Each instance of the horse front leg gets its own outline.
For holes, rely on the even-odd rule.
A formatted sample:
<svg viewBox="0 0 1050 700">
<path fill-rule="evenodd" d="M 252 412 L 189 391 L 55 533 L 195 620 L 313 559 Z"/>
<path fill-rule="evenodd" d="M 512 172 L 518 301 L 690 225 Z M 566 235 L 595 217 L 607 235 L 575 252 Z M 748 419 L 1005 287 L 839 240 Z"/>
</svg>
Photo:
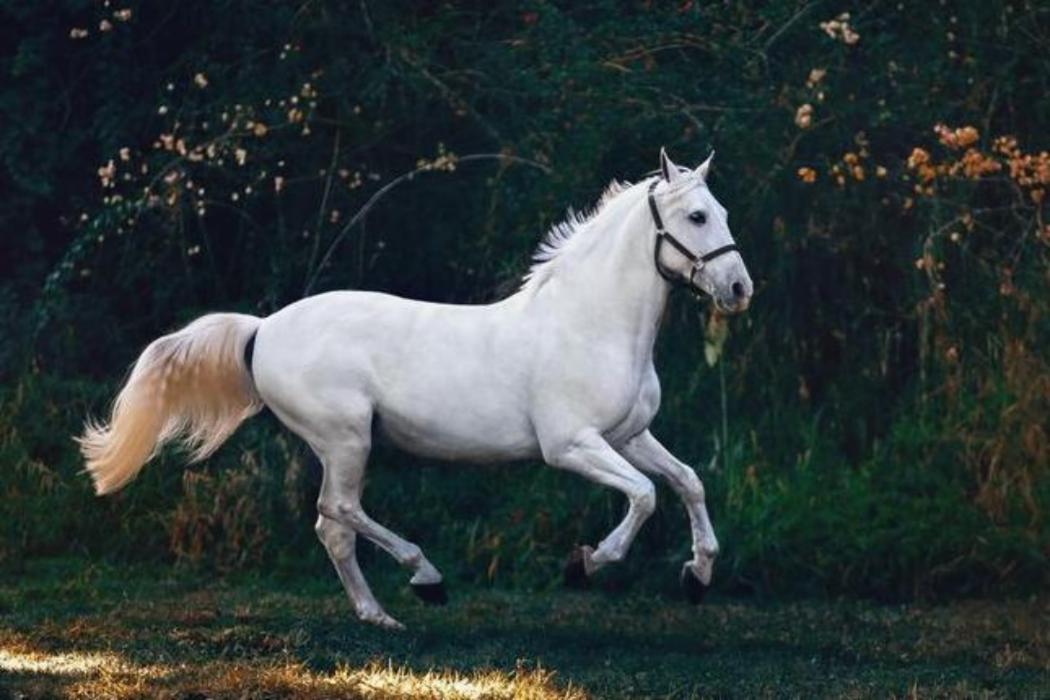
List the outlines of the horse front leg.
<svg viewBox="0 0 1050 700">
<path fill-rule="evenodd" d="M 711 582 L 714 560 L 718 553 L 719 547 L 706 507 L 704 486 L 693 469 L 679 460 L 664 447 L 647 429 L 628 441 L 621 449 L 621 453 L 632 465 L 645 472 L 662 475 L 681 499 L 688 513 L 691 527 L 693 559 L 684 564 L 682 574 L 683 585 L 691 602 L 699 603 Z"/>
<path fill-rule="evenodd" d="M 544 448 L 544 459 L 552 466 L 574 472 L 594 482 L 611 487 L 623 493 L 628 499 L 628 510 L 620 524 L 594 549 L 585 546 L 577 549 L 570 558 L 565 571 L 566 584 L 573 586 L 582 585 L 589 576 L 606 564 L 622 561 L 641 526 L 654 510 L 656 501 L 655 488 L 650 480 L 643 475 L 614 450 L 596 430 L 587 430 L 561 445 Z"/>
</svg>

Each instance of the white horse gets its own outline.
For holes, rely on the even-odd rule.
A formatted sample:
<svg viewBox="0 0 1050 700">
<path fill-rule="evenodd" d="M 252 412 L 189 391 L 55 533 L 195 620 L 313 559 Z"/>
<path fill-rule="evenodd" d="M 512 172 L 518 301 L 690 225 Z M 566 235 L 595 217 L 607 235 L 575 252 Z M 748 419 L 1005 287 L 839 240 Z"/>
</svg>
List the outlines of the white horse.
<svg viewBox="0 0 1050 700">
<path fill-rule="evenodd" d="M 622 492 L 630 503 L 623 521 L 595 547 L 579 547 L 565 568 L 567 582 L 583 580 L 608 563 L 620 561 L 655 505 L 655 488 L 645 473 L 663 476 L 688 508 L 694 557 L 683 566 L 683 584 L 697 601 L 710 581 L 718 544 L 706 510 L 704 489 L 695 471 L 666 450 L 648 430 L 660 404 L 660 387 L 653 363 L 654 343 L 673 281 L 706 292 L 725 313 L 747 309 L 753 286 L 727 226 L 727 215 L 705 183 L 711 157 L 694 170 L 678 168 L 662 150 L 660 174 L 635 185 L 611 184 L 590 216 L 572 214 L 547 234 L 518 293 L 490 305 L 466 306 L 425 303 L 377 293 L 340 291 L 305 298 L 265 318 L 239 314 L 209 314 L 150 344 L 139 358 L 114 404 L 108 426 L 89 422 L 79 442 L 98 495 L 113 492 L 128 483 L 163 443 L 176 437 L 192 449 L 195 460 L 208 456 L 247 418 L 266 406 L 317 453 L 324 467 L 316 529 L 360 619 L 391 628 L 402 627 L 376 602 L 354 554 L 357 535 L 367 537 L 412 571 L 412 587 L 427 603 L 446 600 L 441 575 L 420 549 L 370 518 L 361 504 L 363 479 L 375 425 L 399 446 L 415 454 L 451 460 L 492 461 L 536 458 Z"/>
</svg>

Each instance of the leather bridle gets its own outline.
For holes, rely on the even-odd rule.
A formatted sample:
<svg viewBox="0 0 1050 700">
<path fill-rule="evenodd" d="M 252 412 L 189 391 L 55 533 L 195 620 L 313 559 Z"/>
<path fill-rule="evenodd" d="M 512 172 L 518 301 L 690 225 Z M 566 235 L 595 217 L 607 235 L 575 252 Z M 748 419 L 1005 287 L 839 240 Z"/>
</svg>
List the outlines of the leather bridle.
<svg viewBox="0 0 1050 700">
<path fill-rule="evenodd" d="M 654 251 L 654 260 L 657 271 L 664 279 L 672 283 L 684 284 L 694 293 L 705 293 L 704 289 L 696 283 L 695 278 L 708 262 L 729 252 L 738 251 L 738 247 L 734 243 L 722 246 L 702 255 L 698 255 L 691 251 L 679 240 L 666 230 L 655 199 L 655 189 L 661 180 L 655 178 L 648 188 L 648 203 L 656 229 L 656 235 Z M 668 243 L 687 259 L 692 264 L 688 277 L 678 274 L 665 268 L 660 261 L 660 251 L 664 242 Z"/>
</svg>

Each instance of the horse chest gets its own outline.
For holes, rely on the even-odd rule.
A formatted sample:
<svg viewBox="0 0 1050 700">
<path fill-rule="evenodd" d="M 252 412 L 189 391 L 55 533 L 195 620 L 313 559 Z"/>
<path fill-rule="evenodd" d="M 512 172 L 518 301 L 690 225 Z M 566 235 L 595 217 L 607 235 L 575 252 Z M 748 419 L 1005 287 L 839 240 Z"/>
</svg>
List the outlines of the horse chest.
<svg viewBox="0 0 1050 700">
<path fill-rule="evenodd" d="M 653 418 L 659 403 L 659 384 L 646 347 L 639 348 L 633 343 L 581 335 L 562 336 L 549 354 L 536 365 L 541 368 L 533 392 L 532 416 L 543 443 L 553 434 L 566 439 L 578 431 L 589 428 L 596 429 L 610 440 L 622 441 L 642 431 Z"/>
<path fill-rule="evenodd" d="M 649 426 L 659 409 L 660 397 L 660 385 L 654 369 L 650 366 L 644 374 L 637 386 L 633 399 L 623 413 L 621 418 L 603 431 L 604 437 L 616 447 L 644 430 Z"/>
</svg>

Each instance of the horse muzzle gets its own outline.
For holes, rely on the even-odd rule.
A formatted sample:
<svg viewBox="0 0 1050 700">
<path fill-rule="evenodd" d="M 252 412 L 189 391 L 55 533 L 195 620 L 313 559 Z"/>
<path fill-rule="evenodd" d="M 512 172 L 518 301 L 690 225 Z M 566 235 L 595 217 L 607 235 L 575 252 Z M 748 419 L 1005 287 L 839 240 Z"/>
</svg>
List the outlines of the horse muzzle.
<svg viewBox="0 0 1050 700">
<path fill-rule="evenodd" d="M 747 279 L 735 280 L 723 288 L 718 289 L 712 296 L 719 311 L 729 314 L 735 314 L 746 311 L 749 307 L 753 289 L 751 281 Z"/>
</svg>

